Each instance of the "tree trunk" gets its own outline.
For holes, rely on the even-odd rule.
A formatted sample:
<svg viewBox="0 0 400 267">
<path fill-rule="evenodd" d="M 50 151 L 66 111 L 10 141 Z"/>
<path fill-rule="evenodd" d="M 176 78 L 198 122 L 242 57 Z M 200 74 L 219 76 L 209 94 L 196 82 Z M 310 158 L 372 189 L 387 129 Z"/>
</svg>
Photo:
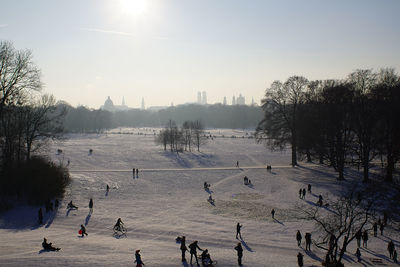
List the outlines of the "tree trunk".
<svg viewBox="0 0 400 267">
<path fill-rule="evenodd" d="M 387 163 L 386 172 L 385 181 L 390 183 L 393 182 L 393 178 L 394 162 L 393 156 L 391 152 L 389 153 L 388 151 L 387 159 Z"/>
</svg>

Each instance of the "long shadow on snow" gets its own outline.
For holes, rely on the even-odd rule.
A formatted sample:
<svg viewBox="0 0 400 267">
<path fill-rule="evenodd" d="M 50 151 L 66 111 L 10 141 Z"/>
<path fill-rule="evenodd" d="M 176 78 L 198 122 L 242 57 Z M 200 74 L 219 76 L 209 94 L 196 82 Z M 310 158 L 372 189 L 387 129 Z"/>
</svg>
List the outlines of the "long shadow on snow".
<svg viewBox="0 0 400 267">
<path fill-rule="evenodd" d="M 306 203 L 314 207 L 320 207 L 322 210 L 322 208 L 332 213 L 337 214 L 337 212 L 332 210 L 328 207 L 325 205 L 324 205 L 321 207 L 317 204 L 311 201 L 307 200 L 304 201 L 308 202 Z"/>
<path fill-rule="evenodd" d="M 85 226 L 88 225 L 89 222 L 91 217 L 91 213 L 89 213 L 86 218 L 85 221 Z"/>
<path fill-rule="evenodd" d="M 275 218 L 273 218 L 274 222 L 276 222 L 284 226 L 284 223 L 280 221 Z"/>
<path fill-rule="evenodd" d="M 39 207 L 23 206 L 0 214 L 0 229 L 21 230 L 29 229 L 33 230 L 37 229 L 41 226 L 38 222 L 38 211 Z M 49 213 L 44 213 L 43 218 L 43 224 L 47 224 L 46 228 L 50 226 L 53 221 L 56 215 L 56 211 Z"/>
<path fill-rule="evenodd" d="M 244 247 L 250 252 L 254 252 L 251 247 L 248 246 L 246 242 L 242 239 L 241 242 Z"/>
<path fill-rule="evenodd" d="M 216 166 L 214 160 L 215 156 L 206 154 L 200 152 L 200 154 L 195 154 L 192 152 L 179 153 L 171 152 L 164 152 L 163 155 L 171 160 L 175 161 L 178 165 L 184 168 L 191 168 L 195 165 L 191 162 L 197 163 L 202 167 L 212 167 Z"/>
<path fill-rule="evenodd" d="M 317 261 L 322 262 L 322 259 L 317 256 L 316 254 L 311 251 L 307 250 L 304 250 L 305 253 L 311 258 Z"/>
</svg>

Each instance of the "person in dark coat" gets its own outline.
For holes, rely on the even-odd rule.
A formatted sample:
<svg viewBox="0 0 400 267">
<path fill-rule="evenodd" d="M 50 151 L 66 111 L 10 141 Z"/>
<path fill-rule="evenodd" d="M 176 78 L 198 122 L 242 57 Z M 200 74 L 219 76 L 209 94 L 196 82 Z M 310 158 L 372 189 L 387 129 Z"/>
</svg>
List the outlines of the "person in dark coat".
<svg viewBox="0 0 400 267">
<path fill-rule="evenodd" d="M 186 246 L 186 241 L 185 236 L 182 236 L 181 242 L 180 249 L 182 253 L 182 262 L 186 261 L 185 254 L 186 251 L 188 250 Z"/>
<path fill-rule="evenodd" d="M 363 247 L 367 248 L 368 237 L 368 233 L 367 230 L 364 230 L 362 237 L 363 241 Z"/>
<path fill-rule="evenodd" d="M 385 227 L 387 225 L 388 217 L 386 212 L 383 212 L 383 223 Z"/>
<path fill-rule="evenodd" d="M 395 246 L 392 240 L 388 243 L 387 249 L 389 253 L 390 258 L 392 259 L 393 257 L 393 253 L 395 249 Z"/>
<path fill-rule="evenodd" d="M 106 192 L 108 193 L 110 188 L 108 184 L 106 186 Z"/>
<path fill-rule="evenodd" d="M 381 235 L 383 235 L 383 231 L 385 226 L 384 224 L 380 224 L 380 231 Z"/>
<path fill-rule="evenodd" d="M 68 209 L 78 209 L 78 207 L 73 204 L 72 201 L 72 200 L 68 203 L 67 208 Z"/>
<path fill-rule="evenodd" d="M 394 263 L 398 263 L 397 258 L 397 252 L 398 251 L 394 250 L 393 255 L 393 259 Z"/>
<path fill-rule="evenodd" d="M 304 189 L 303 187 L 302 192 L 303 199 L 305 199 L 306 191 L 305 187 Z"/>
<path fill-rule="evenodd" d="M 357 256 L 358 262 L 362 261 L 361 260 L 361 253 L 359 248 L 357 248 L 355 255 Z"/>
<path fill-rule="evenodd" d="M 202 252 L 201 257 L 202 265 L 205 266 L 212 266 L 213 261 L 211 259 L 210 254 L 209 254 L 207 249 L 206 249 Z"/>
<path fill-rule="evenodd" d="M 311 193 L 312 193 L 311 190 L 312 187 L 311 184 L 308 184 L 308 192 Z"/>
<path fill-rule="evenodd" d="M 136 178 L 138 178 L 138 174 L 139 172 L 138 168 L 136 168 Z"/>
<path fill-rule="evenodd" d="M 373 225 L 374 238 L 375 237 L 377 236 L 377 231 L 378 227 L 376 221 Z"/>
<path fill-rule="evenodd" d="M 140 252 L 140 250 L 136 250 L 135 255 L 135 261 L 137 265 L 135 266 L 138 267 L 143 267 L 141 266 L 145 265 L 141 258 L 141 255 L 139 254 Z"/>
<path fill-rule="evenodd" d="M 43 224 L 43 213 L 41 208 L 39 208 L 38 213 L 38 221 L 40 225 Z"/>
<path fill-rule="evenodd" d="M 302 189 L 299 189 L 299 198 L 302 199 Z"/>
<path fill-rule="evenodd" d="M 53 248 L 52 243 L 47 243 L 47 239 L 45 238 L 44 237 L 42 244 L 42 246 L 44 250 L 54 251 L 58 251 L 61 249 L 59 248 L 54 247 Z"/>
<path fill-rule="evenodd" d="M 301 245 L 302 236 L 299 230 L 298 230 L 296 234 L 296 238 L 298 246 L 300 247 Z"/>
<path fill-rule="evenodd" d="M 89 205 L 90 213 L 94 212 L 93 211 L 93 202 L 92 198 L 90 198 Z"/>
<path fill-rule="evenodd" d="M 241 230 L 242 224 L 241 226 L 239 222 L 238 221 L 236 228 L 237 232 L 236 230 L 236 239 L 238 239 L 238 234 L 240 237 L 241 240 L 242 238 L 241 234 Z"/>
<path fill-rule="evenodd" d="M 134 179 L 135 177 L 135 168 L 132 169 L 133 177 Z"/>
<path fill-rule="evenodd" d="M 272 208 L 271 214 L 273 219 L 274 219 L 275 210 L 273 209 Z"/>
<path fill-rule="evenodd" d="M 303 261 L 303 254 L 301 254 L 300 251 L 297 255 L 298 265 L 299 267 L 303 267 L 304 266 Z"/>
<path fill-rule="evenodd" d="M 361 230 L 358 230 L 355 235 L 355 237 L 357 241 L 357 246 L 360 247 L 361 245 L 361 241 L 362 235 Z"/>
<path fill-rule="evenodd" d="M 311 241 L 312 243 L 311 237 L 311 233 L 306 233 L 305 236 L 306 246 L 306 250 L 311 250 Z"/>
<path fill-rule="evenodd" d="M 81 232 L 81 237 L 84 237 L 85 234 L 87 236 L 88 235 L 86 231 L 86 229 L 81 223 L 81 230 L 80 228 Z"/>
<path fill-rule="evenodd" d="M 239 242 L 235 248 L 233 248 L 237 251 L 238 261 L 238 265 L 241 266 L 242 266 L 242 265 L 243 249 L 240 242 Z"/>
<path fill-rule="evenodd" d="M 190 252 L 191 256 L 190 263 L 192 265 L 193 254 L 196 260 L 197 265 L 199 266 L 197 255 L 197 249 L 202 250 L 200 251 L 204 251 L 198 246 L 198 242 L 197 240 L 195 241 L 189 245 Z"/>
</svg>

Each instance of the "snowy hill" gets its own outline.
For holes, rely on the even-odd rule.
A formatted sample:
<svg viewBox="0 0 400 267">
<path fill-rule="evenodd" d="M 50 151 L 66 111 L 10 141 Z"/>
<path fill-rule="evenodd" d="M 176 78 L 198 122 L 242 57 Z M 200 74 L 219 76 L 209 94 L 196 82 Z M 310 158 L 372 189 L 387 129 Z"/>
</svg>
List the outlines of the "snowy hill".
<svg viewBox="0 0 400 267">
<path fill-rule="evenodd" d="M 296 219 L 295 212 L 296 203 L 315 203 L 319 194 L 340 195 L 342 184 L 336 181 L 336 175 L 332 170 L 322 166 L 304 164 L 295 168 L 289 166 L 290 152 L 272 152 L 248 137 L 244 131 L 212 130 L 211 134 L 217 137 L 209 139 L 199 152 L 171 153 L 154 144 L 154 132 L 150 129 L 122 129 L 99 135 L 71 135 L 65 142 L 53 145 L 49 153 L 55 162 L 66 164 L 70 159 L 69 169 L 73 180 L 57 212 L 45 214 L 45 223 L 42 227 L 37 224 L 37 212 L 39 207 L 23 207 L 0 214 L 0 266 L 134 266 L 134 251 L 140 249 L 145 266 L 191 266 L 181 262 L 180 245 L 174 239 L 185 234 L 187 245 L 197 239 L 201 248 L 210 250 L 211 258 L 218 261 L 218 266 L 237 266 L 237 257 L 234 248 L 239 241 L 235 238 L 237 221 L 243 225 L 241 242 L 244 250 L 243 266 L 297 266 L 297 252 L 304 253 L 305 266 L 320 266 L 325 253 L 312 246 L 312 252 L 307 252 L 296 244 L 295 235 L 297 230 L 314 234 L 312 222 Z M 386 266 L 392 266 L 386 249 L 389 238 L 394 238 L 398 247 L 398 233 L 388 229 L 384 236 L 370 237 L 369 249 L 361 249 L 363 262 L 357 263 L 355 255 L 355 244 L 351 243 L 344 261 L 345 266 L 374 266 L 370 258 L 381 258 Z M 114 236 L 112 228 L 118 218 L 122 219 L 128 231 L 126 236 Z M 60 252 L 44 252 L 40 246 L 44 236 L 56 246 L 61 247 Z M 298 190 L 312 183 L 313 195 L 307 194 L 305 201 L 298 198 Z M 81 224 L 85 224 L 89 236 L 82 238 L 77 233 Z M 68 212 L 66 206 L 71 199 L 80 209 Z M 94 212 L 90 215 L 88 205 L 90 197 L 94 202 Z M 243 176 L 250 178 L 253 186 L 243 185 Z M 139 168 L 138 178 L 132 178 L 132 168 Z M 204 190 L 203 185 L 205 181 L 211 184 L 210 191 Z M 216 201 L 212 206 L 207 200 L 210 194 Z M 271 208 L 276 209 L 275 220 L 271 218 Z M 272 164 L 272 171 L 268 172 L 265 167 Z M 106 193 L 106 184 L 110 185 L 110 192 Z M 57 149 L 62 149 L 62 154 L 56 155 Z M 187 252 L 186 259 L 191 259 Z M 235 167 L 239 160 L 239 168 Z"/>
</svg>

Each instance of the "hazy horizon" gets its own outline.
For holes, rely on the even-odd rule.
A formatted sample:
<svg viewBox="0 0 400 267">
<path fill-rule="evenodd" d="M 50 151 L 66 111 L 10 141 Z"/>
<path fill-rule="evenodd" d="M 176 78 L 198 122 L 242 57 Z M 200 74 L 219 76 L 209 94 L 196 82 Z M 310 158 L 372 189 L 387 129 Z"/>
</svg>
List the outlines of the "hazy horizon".
<svg viewBox="0 0 400 267">
<path fill-rule="evenodd" d="M 357 69 L 389 67 L 400 69 L 400 16 L 400 1 L 393 0 L 379 1 L 366 0 L 340 1 L 263 1 L 223 0 L 219 1 L 169 0 L 121 0 L 53 1 L 49 0 L 27 1 L 0 0 L 2 11 L 0 22 L 0 41 L 11 41 L 17 49 L 30 49 L 33 53 L 34 61 L 41 70 L 44 92 L 53 94 L 59 100 L 64 100 L 74 106 L 83 105 L 93 108 L 100 108 L 109 95 L 115 104 L 121 104 L 123 96 L 128 107 L 140 108 L 143 97 L 146 106 L 169 106 L 197 102 L 197 92 L 206 91 L 208 104 L 222 103 L 225 95 L 228 104 L 241 93 L 246 99 L 246 104 L 250 104 L 253 96 L 257 104 L 273 80 L 285 80 L 292 75 L 302 75 L 311 80 L 334 78 L 340 79 Z"/>
</svg>

